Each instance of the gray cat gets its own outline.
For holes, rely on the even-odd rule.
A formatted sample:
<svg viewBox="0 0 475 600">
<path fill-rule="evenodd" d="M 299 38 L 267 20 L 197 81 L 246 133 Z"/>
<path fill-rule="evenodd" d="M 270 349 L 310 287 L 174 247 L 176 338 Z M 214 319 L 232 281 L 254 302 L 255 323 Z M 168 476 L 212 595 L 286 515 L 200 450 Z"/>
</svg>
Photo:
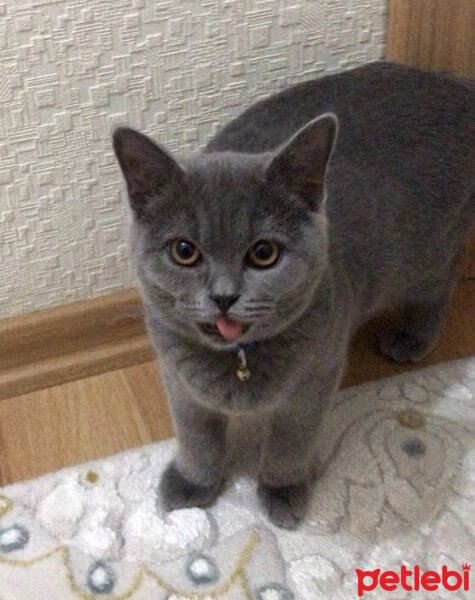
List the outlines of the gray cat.
<svg viewBox="0 0 475 600">
<path fill-rule="evenodd" d="M 162 505 L 168 510 L 211 504 L 223 487 L 226 435 L 231 416 L 252 412 L 266 423 L 260 456 L 258 494 L 271 520 L 277 525 L 293 529 L 304 516 L 318 459 L 315 448 L 320 416 L 338 388 L 351 338 L 357 327 L 381 310 L 399 304 L 399 321 L 380 335 L 381 352 L 399 362 L 419 360 L 429 352 L 437 341 L 454 283 L 457 261 L 475 212 L 475 95 L 471 83 L 386 63 L 374 63 L 354 70 L 302 83 L 258 103 L 228 124 L 200 154 L 180 162 L 141 133 L 122 127 L 114 132 L 114 148 L 127 184 L 133 215 L 131 249 L 140 282 L 147 325 L 158 356 L 179 443 L 178 454 L 163 475 L 160 487 Z"/>
</svg>

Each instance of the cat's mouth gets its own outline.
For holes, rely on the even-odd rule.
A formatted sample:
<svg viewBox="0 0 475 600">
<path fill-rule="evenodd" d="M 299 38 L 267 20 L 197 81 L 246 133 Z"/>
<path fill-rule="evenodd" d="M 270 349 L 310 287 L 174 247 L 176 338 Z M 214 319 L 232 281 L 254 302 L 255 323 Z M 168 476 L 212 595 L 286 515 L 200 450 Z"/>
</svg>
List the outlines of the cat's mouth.
<svg viewBox="0 0 475 600">
<path fill-rule="evenodd" d="M 248 331 L 249 325 L 231 318 L 227 316 L 223 316 L 214 323 L 198 323 L 198 326 L 203 333 L 214 340 L 229 342 L 234 342 Z"/>
</svg>

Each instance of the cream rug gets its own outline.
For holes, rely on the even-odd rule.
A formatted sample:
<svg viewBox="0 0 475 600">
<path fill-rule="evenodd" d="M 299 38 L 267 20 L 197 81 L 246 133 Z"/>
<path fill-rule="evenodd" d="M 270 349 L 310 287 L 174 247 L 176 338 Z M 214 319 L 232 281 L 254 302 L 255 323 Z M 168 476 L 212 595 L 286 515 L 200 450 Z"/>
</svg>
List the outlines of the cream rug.
<svg viewBox="0 0 475 600">
<path fill-rule="evenodd" d="M 155 492 L 160 473 L 174 452 L 174 441 L 155 444 L 86 465 L 78 466 L 0 490 L 0 600 L 71 600 L 96 598 L 142 600 L 320 600 L 346 600 L 358 598 L 358 591 L 366 598 L 399 600 L 413 598 L 475 598 L 475 580 L 470 590 L 469 572 L 462 565 L 475 563 L 475 357 L 341 391 L 321 426 L 321 451 L 328 469 L 316 488 L 308 518 L 297 532 L 283 531 L 271 526 L 256 501 L 254 481 L 245 474 L 235 478 L 216 505 L 209 510 L 187 509 L 166 515 L 156 511 Z M 442 577 L 444 567 L 457 572 L 448 583 L 459 588 L 448 592 L 441 582 L 437 591 L 428 591 L 421 583 L 419 591 L 406 591 L 415 581 L 389 585 L 395 577 L 379 581 L 374 573 L 358 582 L 357 570 L 400 573 L 403 566 L 412 572 L 417 564 L 421 573 L 430 569 Z"/>
</svg>

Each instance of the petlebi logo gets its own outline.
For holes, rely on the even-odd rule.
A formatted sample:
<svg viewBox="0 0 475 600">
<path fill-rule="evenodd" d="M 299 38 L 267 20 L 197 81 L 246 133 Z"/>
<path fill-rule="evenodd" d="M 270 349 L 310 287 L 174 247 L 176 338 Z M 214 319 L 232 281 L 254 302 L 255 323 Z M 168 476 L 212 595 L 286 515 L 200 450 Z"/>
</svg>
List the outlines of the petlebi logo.
<svg viewBox="0 0 475 600">
<path fill-rule="evenodd" d="M 461 572 L 453 570 L 449 570 L 447 566 L 442 566 L 441 572 L 431 571 L 421 571 L 420 567 L 416 564 L 411 570 L 403 565 L 398 572 L 394 571 L 385 571 L 381 572 L 381 569 L 376 569 L 372 571 L 364 571 L 359 569 L 355 569 L 358 580 L 358 596 L 363 597 L 365 593 L 380 589 L 387 591 L 393 591 L 399 589 L 418 592 L 423 590 L 431 592 L 443 589 L 450 591 L 455 591 L 459 590 L 468 591 L 470 587 L 470 569 L 471 565 L 463 563 Z"/>
</svg>

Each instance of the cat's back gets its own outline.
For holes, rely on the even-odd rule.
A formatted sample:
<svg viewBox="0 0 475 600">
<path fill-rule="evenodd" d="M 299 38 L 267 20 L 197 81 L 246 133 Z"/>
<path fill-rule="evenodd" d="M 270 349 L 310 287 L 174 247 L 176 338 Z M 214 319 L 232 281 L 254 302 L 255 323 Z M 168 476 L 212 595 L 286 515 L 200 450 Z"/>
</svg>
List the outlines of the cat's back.
<svg viewBox="0 0 475 600">
<path fill-rule="evenodd" d="M 373 63 L 354 70 L 299 84 L 254 105 L 228 124 L 208 145 L 206 152 L 231 151 L 253 153 L 273 150 L 285 142 L 308 121 L 325 112 L 335 112 L 339 121 L 339 131 L 327 178 L 327 214 L 331 229 L 331 259 L 347 266 L 363 296 L 369 302 L 369 290 L 384 289 L 383 297 L 393 298 L 422 272 L 435 277 L 457 254 L 475 213 L 475 83 L 446 75 L 421 71 L 390 63 Z M 382 283 L 384 273 L 390 282 Z"/>
<path fill-rule="evenodd" d="M 231 151 L 256 153 L 275 149 L 310 120 L 325 112 L 335 112 L 340 122 L 338 146 L 339 154 L 354 155 L 357 147 L 360 156 L 369 155 L 380 156 L 382 152 L 421 144 L 421 134 L 426 145 L 430 146 L 432 137 L 439 136 L 439 146 L 456 140 L 460 150 L 473 152 L 473 137 L 475 133 L 475 88 L 472 82 L 464 82 L 453 77 L 419 70 L 391 63 L 376 62 L 353 70 L 308 81 L 291 87 L 255 104 L 229 123 L 208 145 L 205 152 Z"/>
</svg>

